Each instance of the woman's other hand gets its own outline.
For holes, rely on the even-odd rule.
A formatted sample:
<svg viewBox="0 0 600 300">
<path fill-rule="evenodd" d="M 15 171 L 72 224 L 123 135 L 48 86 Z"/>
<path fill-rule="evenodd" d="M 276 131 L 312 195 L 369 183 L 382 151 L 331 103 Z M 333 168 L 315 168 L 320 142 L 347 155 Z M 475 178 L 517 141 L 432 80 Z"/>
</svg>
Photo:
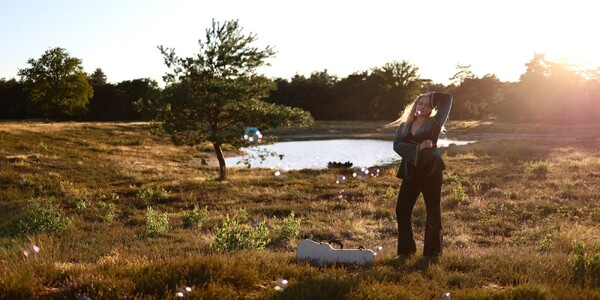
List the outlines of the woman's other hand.
<svg viewBox="0 0 600 300">
<path fill-rule="evenodd" d="M 422 150 L 433 147 L 433 142 L 430 140 L 426 140 L 422 142 L 421 143 L 419 146 L 419 150 Z"/>
</svg>

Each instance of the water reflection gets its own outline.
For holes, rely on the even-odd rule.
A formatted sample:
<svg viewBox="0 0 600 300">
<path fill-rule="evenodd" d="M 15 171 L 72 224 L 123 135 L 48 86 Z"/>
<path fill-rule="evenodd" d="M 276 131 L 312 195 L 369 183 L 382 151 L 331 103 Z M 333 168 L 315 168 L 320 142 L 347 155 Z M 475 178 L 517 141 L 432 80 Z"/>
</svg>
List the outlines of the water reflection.
<svg viewBox="0 0 600 300">
<path fill-rule="evenodd" d="M 290 170 L 309 169 L 326 169 L 328 162 L 344 162 L 348 161 L 352 162 L 354 167 L 384 165 L 398 162 L 401 158 L 393 151 L 392 141 L 369 139 L 337 139 L 333 140 L 296 141 L 284 142 L 280 142 L 273 144 L 253 147 L 253 149 L 260 149 L 275 152 L 280 155 L 283 155 L 283 160 L 278 157 L 267 156 L 263 162 L 258 157 L 248 160 L 253 168 L 270 168 L 274 169 L 285 168 Z M 473 143 L 470 141 L 460 141 L 454 140 L 438 139 L 438 147 L 446 147 L 451 144 L 458 145 L 463 145 Z M 226 159 L 226 166 L 244 166 L 242 161 L 245 157 L 232 157 Z"/>
</svg>

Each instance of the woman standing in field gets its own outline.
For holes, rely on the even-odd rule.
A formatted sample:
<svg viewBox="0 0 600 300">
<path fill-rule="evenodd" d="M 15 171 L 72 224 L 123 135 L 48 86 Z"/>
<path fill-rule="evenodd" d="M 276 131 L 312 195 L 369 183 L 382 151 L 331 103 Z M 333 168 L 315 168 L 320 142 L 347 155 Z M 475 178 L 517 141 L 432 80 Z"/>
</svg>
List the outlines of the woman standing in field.
<svg viewBox="0 0 600 300">
<path fill-rule="evenodd" d="M 451 94 L 434 92 L 420 95 L 409 105 L 405 108 L 400 118 L 388 126 L 398 126 L 393 145 L 394 151 L 402 157 L 401 165 L 396 176 L 402 179 L 396 207 L 396 212 L 398 228 L 398 245 L 397 252 L 399 256 L 408 256 L 416 253 L 416 246 L 413 235 L 412 226 L 412 211 L 419 194 L 423 194 L 427 214 L 426 218 L 424 244 L 424 257 L 434 257 L 442 254 L 441 196 L 441 189 L 443 174 L 445 167 L 441 154 L 437 146 L 437 141 L 450 112 L 453 99 Z"/>
</svg>

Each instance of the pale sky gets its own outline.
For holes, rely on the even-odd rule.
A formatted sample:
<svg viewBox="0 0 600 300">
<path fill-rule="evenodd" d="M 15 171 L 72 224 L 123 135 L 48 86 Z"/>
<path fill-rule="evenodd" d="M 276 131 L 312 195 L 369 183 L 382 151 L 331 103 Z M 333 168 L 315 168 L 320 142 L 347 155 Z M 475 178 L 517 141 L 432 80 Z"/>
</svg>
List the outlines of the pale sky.
<svg viewBox="0 0 600 300">
<path fill-rule="evenodd" d="M 355 72 L 366 71 L 393 61 L 406 61 L 419 68 L 421 77 L 445 84 L 456 71 L 456 64 L 470 65 L 475 76 L 494 74 L 502 81 L 516 81 L 525 71 L 525 63 L 529 62 L 535 53 L 546 53 L 548 58 L 555 61 L 566 59 L 573 63 L 589 62 L 594 66 L 600 66 L 600 44 L 597 40 L 599 26 L 598 15 L 600 5 L 590 0 L 550 1 L 526 0 L 414 0 L 408 1 L 380 0 L 358 1 L 310 0 L 296 1 L 274 0 L 216 0 L 212 1 L 172 0 L 105 0 L 93 1 L 71 0 L 3 0 L 0 4 L 0 78 L 17 78 L 18 69 L 29 67 L 27 59 L 39 59 L 46 50 L 56 47 L 65 48 L 71 56 L 81 59 L 86 73 L 101 68 L 112 83 L 141 78 L 151 78 L 163 85 L 162 77 L 167 70 L 157 45 L 174 48 L 179 56 L 190 56 L 198 52 L 198 39 L 204 40 L 205 30 L 211 26 L 211 20 L 221 21 L 237 19 L 245 32 L 258 34 L 257 46 L 272 45 L 278 54 L 267 61 L 272 65 L 259 70 L 264 75 L 289 79 L 296 74 L 308 76 L 313 72 L 327 69 L 328 73 L 343 78 Z"/>
</svg>

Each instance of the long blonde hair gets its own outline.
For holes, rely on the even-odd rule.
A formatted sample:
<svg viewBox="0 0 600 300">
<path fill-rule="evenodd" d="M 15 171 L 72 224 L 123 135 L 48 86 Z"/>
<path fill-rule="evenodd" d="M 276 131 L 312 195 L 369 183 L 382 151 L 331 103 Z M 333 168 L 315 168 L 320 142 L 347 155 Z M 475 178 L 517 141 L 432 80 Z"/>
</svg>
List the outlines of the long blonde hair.
<svg viewBox="0 0 600 300">
<path fill-rule="evenodd" d="M 421 98 L 428 97 L 430 100 L 430 105 L 432 106 L 433 97 L 433 93 L 429 93 L 425 94 L 421 94 L 414 99 L 411 103 L 407 105 L 401 113 L 398 119 L 384 126 L 387 128 L 393 127 L 397 127 L 403 124 L 411 124 L 415 120 L 416 116 L 415 117 L 416 109 L 416 105 Z M 426 125 L 424 129 L 428 128 L 431 124 L 432 119 L 431 117 L 437 113 L 437 109 L 432 107 L 432 110 Z M 407 135 L 410 131 L 410 126 L 403 126 L 401 134 L 403 136 Z"/>
</svg>

